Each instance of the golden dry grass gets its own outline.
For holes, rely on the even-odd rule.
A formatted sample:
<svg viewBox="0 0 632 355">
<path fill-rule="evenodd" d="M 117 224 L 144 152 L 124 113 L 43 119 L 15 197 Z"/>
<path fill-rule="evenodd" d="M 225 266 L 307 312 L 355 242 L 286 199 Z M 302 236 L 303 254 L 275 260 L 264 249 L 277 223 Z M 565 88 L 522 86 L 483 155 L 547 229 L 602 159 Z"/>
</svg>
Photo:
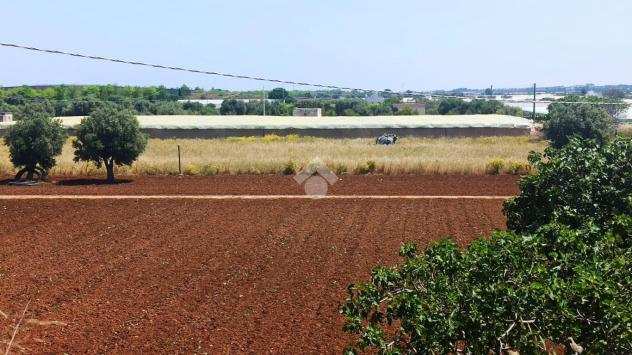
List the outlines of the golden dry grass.
<svg viewBox="0 0 632 355">
<path fill-rule="evenodd" d="M 546 146 L 545 142 L 527 137 L 443 138 L 402 138 L 393 146 L 377 146 L 373 139 L 331 139 L 293 136 L 281 137 L 272 135 L 263 137 L 240 137 L 221 139 L 151 139 L 145 152 L 133 166 L 119 168 L 117 173 L 121 175 L 178 174 L 177 146 L 181 145 L 183 173 L 192 175 L 237 174 L 291 173 L 305 166 L 311 161 L 320 160 L 337 173 L 365 173 L 371 171 L 387 174 L 474 174 L 523 172 L 527 167 L 527 154 L 533 150 L 541 151 Z M 103 171 L 95 168 L 92 164 L 72 162 L 73 153 L 71 145 L 67 143 L 51 174 L 69 176 L 102 175 Z M 10 163 L 6 146 L 2 145 L 0 149 L 0 173 L 11 174 L 14 170 Z"/>
</svg>

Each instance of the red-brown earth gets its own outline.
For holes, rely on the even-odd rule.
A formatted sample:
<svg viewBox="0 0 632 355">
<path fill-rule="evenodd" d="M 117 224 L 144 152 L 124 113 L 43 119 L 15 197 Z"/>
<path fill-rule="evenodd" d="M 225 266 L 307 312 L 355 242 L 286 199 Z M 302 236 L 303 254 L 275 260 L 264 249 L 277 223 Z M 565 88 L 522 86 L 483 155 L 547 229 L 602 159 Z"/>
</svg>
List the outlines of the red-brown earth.
<svg viewBox="0 0 632 355">
<path fill-rule="evenodd" d="M 303 188 L 291 176 L 271 175 L 217 175 L 208 177 L 181 176 L 155 176 L 121 177 L 116 185 L 105 185 L 103 180 L 93 178 L 70 178 L 54 177 L 51 182 L 32 187 L 22 187 L 8 186 L 9 178 L 0 181 L 0 195 L 11 194 L 104 194 L 134 195 L 171 194 L 218 194 L 222 195 L 239 194 L 270 195 L 304 194 Z M 490 195 L 507 196 L 516 194 L 518 176 L 512 175 L 483 176 L 473 175 L 342 175 L 329 189 L 329 194 L 348 195 L 358 194 L 363 195 Z"/>
<path fill-rule="evenodd" d="M 399 263 L 397 252 L 402 242 L 413 241 L 423 246 L 451 234 L 463 247 L 475 238 L 505 227 L 501 200 L 139 200 L 4 200 L 0 201 L 0 349 L 4 349 L 27 303 L 26 313 L 11 349 L 17 352 L 209 352 L 339 353 L 352 338 L 342 332 L 343 318 L 337 313 L 349 283 L 367 279 L 374 265 Z M 0 186 L 0 194 L 298 194 L 302 192 L 290 178 L 270 176 L 259 177 L 223 176 L 206 178 L 170 177 L 135 178 L 133 182 L 111 186 L 85 185 L 86 181 L 64 186 L 52 184 L 29 188 Z M 430 176 L 368 177 L 344 177 L 332 187 L 335 194 L 508 195 L 516 193 L 515 177 Z"/>
</svg>

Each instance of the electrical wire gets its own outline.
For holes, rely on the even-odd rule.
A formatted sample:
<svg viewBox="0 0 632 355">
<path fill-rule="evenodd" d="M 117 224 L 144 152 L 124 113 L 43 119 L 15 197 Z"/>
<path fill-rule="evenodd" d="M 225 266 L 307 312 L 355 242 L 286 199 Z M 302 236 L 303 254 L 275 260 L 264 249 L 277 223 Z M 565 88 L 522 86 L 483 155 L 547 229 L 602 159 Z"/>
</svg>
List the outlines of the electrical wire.
<svg viewBox="0 0 632 355">
<path fill-rule="evenodd" d="M 194 69 L 181 67 L 156 64 L 106 57 L 90 55 L 80 53 L 57 50 L 46 49 L 30 46 L 21 45 L 10 43 L 0 43 L 0 46 L 9 47 L 44 53 L 77 57 L 87 59 L 125 64 L 163 69 L 224 77 L 239 79 L 243 79 L 283 84 L 305 86 L 332 89 L 353 91 L 372 92 L 387 92 L 383 91 L 346 87 L 326 84 L 284 80 L 227 73 Z"/>
<path fill-rule="evenodd" d="M 627 105 L 627 103 L 619 102 L 595 102 L 573 101 L 548 101 L 526 100 L 517 100 L 499 99 L 484 97 L 483 98 L 452 95 L 446 95 L 415 91 L 396 92 L 389 90 L 378 90 L 348 87 L 326 84 L 284 80 L 227 73 L 194 69 L 156 64 L 106 57 L 83 54 L 81 53 L 47 49 L 10 43 L 4 43 L 0 42 L 0 46 L 20 49 L 44 53 L 69 56 L 93 60 L 110 62 L 178 71 L 209 75 L 240 79 L 268 82 L 282 84 L 305 86 L 347 91 L 358 91 L 368 93 L 387 93 L 397 95 L 405 95 L 420 96 L 428 98 L 436 97 L 447 98 L 455 98 L 465 100 L 469 99 L 471 100 L 476 99 L 498 101 L 506 103 L 543 104 L 551 104 L 555 103 L 574 104 L 609 105 Z"/>
</svg>

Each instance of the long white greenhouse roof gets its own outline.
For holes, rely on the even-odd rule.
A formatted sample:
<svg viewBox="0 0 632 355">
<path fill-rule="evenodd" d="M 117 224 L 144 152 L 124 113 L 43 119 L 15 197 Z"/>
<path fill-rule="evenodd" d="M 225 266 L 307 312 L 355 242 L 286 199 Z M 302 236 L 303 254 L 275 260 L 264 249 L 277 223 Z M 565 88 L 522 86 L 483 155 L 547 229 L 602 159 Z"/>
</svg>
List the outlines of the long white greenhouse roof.
<svg viewBox="0 0 632 355">
<path fill-rule="evenodd" d="M 289 128 L 300 129 L 342 129 L 365 128 L 442 128 L 463 127 L 529 128 L 532 124 L 531 120 L 518 117 L 501 115 L 422 115 L 418 116 L 376 116 L 354 117 L 347 116 L 333 117 L 255 116 L 138 116 L 139 121 L 142 128 L 166 129 L 285 129 Z M 71 127 L 79 124 L 81 117 L 66 117 L 61 119 L 66 127 Z"/>
<path fill-rule="evenodd" d="M 529 128 L 533 125 L 531 120 L 518 117 L 502 115 L 430 115 L 408 116 L 372 116 L 352 117 L 348 116 L 328 117 L 260 116 L 204 116 L 178 115 L 176 116 L 137 116 L 142 128 L 155 129 L 302 129 L 336 129 L 389 128 L 494 128 Z M 64 126 L 71 128 L 80 123 L 82 117 L 60 117 Z"/>
</svg>

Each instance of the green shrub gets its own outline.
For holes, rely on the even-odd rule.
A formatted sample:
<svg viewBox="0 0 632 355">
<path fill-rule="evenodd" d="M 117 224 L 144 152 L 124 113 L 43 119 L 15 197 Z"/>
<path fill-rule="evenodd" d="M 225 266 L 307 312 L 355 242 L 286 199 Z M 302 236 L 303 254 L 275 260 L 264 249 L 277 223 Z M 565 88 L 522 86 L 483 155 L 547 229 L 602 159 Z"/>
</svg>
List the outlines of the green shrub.
<svg viewBox="0 0 632 355">
<path fill-rule="evenodd" d="M 544 131 L 546 138 L 550 140 L 552 146 L 558 148 L 568 143 L 573 136 L 576 136 L 587 139 L 593 139 L 600 143 L 602 143 L 614 136 L 616 129 L 615 120 L 609 115 L 607 111 L 597 106 L 588 104 L 571 104 L 555 103 L 549 106 L 549 113 L 544 124 Z"/>
<path fill-rule="evenodd" d="M 522 162 L 513 161 L 508 164 L 506 168 L 506 172 L 513 175 L 523 175 L 527 174 L 531 171 L 531 167 L 528 163 Z"/>
<path fill-rule="evenodd" d="M 504 206 L 508 228 L 518 232 L 532 232 L 542 225 L 555 220 L 575 228 L 589 220 L 593 220 L 599 225 L 606 223 L 619 214 L 631 214 L 632 188 L 632 139 L 620 137 L 607 144 L 599 145 L 595 142 L 572 139 L 570 143 L 561 149 L 547 148 L 543 154 L 532 153 L 529 159 L 537 174 L 522 178 L 519 184 L 521 191 L 520 195 L 506 202 Z"/>
<path fill-rule="evenodd" d="M 298 169 L 296 164 L 294 161 L 290 160 L 283 166 L 282 170 L 282 174 L 287 175 L 292 175 L 296 173 Z"/>
<path fill-rule="evenodd" d="M 579 343 L 588 353 L 619 354 L 632 353 L 632 272 L 632 140 L 619 138 L 601 145 L 593 141 L 584 141 L 574 138 L 561 149 L 548 148 L 543 156 L 533 153 L 530 159 L 537 174 L 523 178 L 520 184 L 521 194 L 504 205 L 511 231 L 494 233 L 491 237 L 476 240 L 466 249 L 461 249 L 452 240 L 444 240 L 419 253 L 415 245 L 405 244 L 399 251 L 405 262 L 399 267 L 375 267 L 369 281 L 349 285 L 347 298 L 340 310 L 345 319 L 344 330 L 358 337 L 349 349 L 352 353 L 369 348 L 383 354 L 419 353 L 424 354 L 458 353 L 499 354 L 511 349 L 524 354 L 543 353 L 551 344 L 567 348 Z"/>
<path fill-rule="evenodd" d="M 369 172 L 372 173 L 376 171 L 376 162 L 374 161 L 371 160 L 367 161 L 366 165 Z"/>
<path fill-rule="evenodd" d="M 219 169 L 215 166 L 211 164 L 205 164 L 207 165 L 203 165 L 199 170 L 199 173 L 204 176 L 210 176 L 217 175 L 219 171 Z"/>
<path fill-rule="evenodd" d="M 375 172 L 376 168 L 376 162 L 371 160 L 370 160 L 366 162 L 366 163 L 358 165 L 355 170 L 356 174 L 361 174 L 359 175 L 365 174 L 369 174 Z"/>
<path fill-rule="evenodd" d="M 441 354 L 456 352 L 458 344 L 472 354 L 501 353 L 501 349 L 517 349 L 524 354 L 544 353 L 546 339 L 557 344 L 570 345 L 570 337 L 590 353 L 630 353 L 632 349 L 632 308 L 628 305 L 632 292 L 632 250 L 631 245 L 632 219 L 628 216 L 617 219 L 611 230 L 605 231 L 592 224 L 578 231 L 558 224 L 547 225 L 532 235 L 519 235 L 509 232 L 498 232 L 489 239 L 479 239 L 463 251 L 453 241 L 445 240 L 419 254 L 413 245 L 404 245 L 399 253 L 406 259 L 401 267 L 378 267 L 373 270 L 370 281 L 350 285 L 348 298 L 340 309 L 346 320 L 344 330 L 358 336 L 358 340 L 350 347 L 351 352 L 373 348 L 384 354 L 414 353 L 427 354 Z"/>
<path fill-rule="evenodd" d="M 35 174 L 43 179 L 48 175 L 48 171 L 56 164 L 55 156 L 61 154 L 64 143 L 66 139 L 66 133 L 60 122 L 43 113 L 33 113 L 33 114 L 18 121 L 8 130 L 5 141 L 9 148 L 11 161 L 15 167 L 21 168 L 16 175 L 15 179 L 19 180 L 26 172 L 28 180 L 32 180 Z"/>
<path fill-rule="evenodd" d="M 498 175 L 502 172 L 505 165 L 505 162 L 501 159 L 493 159 L 487 163 L 485 170 L 487 174 L 494 175 Z"/>
<path fill-rule="evenodd" d="M 195 176 L 200 175 L 201 171 L 201 169 L 198 165 L 194 164 L 189 164 L 185 166 L 183 170 L 183 174 L 186 175 Z"/>
<path fill-rule="evenodd" d="M 347 166 L 343 163 L 337 163 L 333 165 L 333 171 L 336 175 L 340 175 L 344 174 L 348 172 L 348 170 Z"/>
</svg>

